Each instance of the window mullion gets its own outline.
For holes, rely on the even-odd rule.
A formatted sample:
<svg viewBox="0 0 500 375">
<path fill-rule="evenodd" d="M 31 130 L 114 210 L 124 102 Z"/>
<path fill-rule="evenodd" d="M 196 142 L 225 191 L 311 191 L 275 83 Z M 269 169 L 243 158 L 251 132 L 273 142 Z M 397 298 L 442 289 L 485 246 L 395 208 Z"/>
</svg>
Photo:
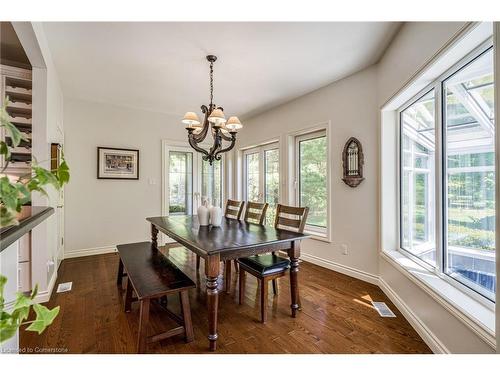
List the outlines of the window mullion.
<svg viewBox="0 0 500 375">
<path fill-rule="evenodd" d="M 437 82 L 434 88 L 435 94 L 435 172 L 435 218 L 436 252 L 436 273 L 442 273 L 444 269 L 443 267 L 444 253 L 445 230 L 446 220 L 445 216 L 446 212 L 444 208 L 445 196 L 446 177 L 444 174 L 443 162 L 445 161 L 444 156 L 444 143 L 443 120 L 443 99 L 442 86 L 441 82 Z"/>
</svg>

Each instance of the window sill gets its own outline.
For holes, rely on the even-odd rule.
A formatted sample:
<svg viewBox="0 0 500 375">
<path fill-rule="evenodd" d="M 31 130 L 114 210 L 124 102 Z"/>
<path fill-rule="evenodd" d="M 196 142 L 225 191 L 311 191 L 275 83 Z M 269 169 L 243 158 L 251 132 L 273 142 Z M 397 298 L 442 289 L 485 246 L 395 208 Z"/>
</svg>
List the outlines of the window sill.
<svg viewBox="0 0 500 375">
<path fill-rule="evenodd" d="M 397 251 L 384 251 L 380 254 L 383 258 L 393 265 L 402 273 L 462 322 L 465 324 L 494 349 L 496 347 L 495 330 L 495 317 L 494 304 L 481 303 L 460 289 L 426 269 L 402 253 Z"/>
<path fill-rule="evenodd" d="M 304 230 L 304 234 L 306 234 L 310 236 L 310 240 L 311 239 L 328 243 L 330 243 L 332 242 L 330 236 L 326 233 L 317 232 L 309 230 L 305 229 L 307 230 Z"/>
</svg>

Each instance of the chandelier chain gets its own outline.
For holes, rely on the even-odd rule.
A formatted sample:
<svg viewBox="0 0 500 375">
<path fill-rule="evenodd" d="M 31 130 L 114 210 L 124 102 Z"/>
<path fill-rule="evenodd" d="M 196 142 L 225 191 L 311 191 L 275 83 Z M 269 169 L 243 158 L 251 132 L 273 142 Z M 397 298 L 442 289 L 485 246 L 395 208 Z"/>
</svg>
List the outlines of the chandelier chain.
<svg viewBox="0 0 500 375">
<path fill-rule="evenodd" d="M 213 62 L 210 62 L 210 105 L 214 104 L 213 103 Z"/>
</svg>

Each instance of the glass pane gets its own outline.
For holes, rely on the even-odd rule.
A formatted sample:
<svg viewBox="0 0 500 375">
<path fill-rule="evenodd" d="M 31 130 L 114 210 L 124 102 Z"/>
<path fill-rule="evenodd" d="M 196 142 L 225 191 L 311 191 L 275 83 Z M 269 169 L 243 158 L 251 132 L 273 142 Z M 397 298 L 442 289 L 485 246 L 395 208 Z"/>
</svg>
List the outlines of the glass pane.
<svg viewBox="0 0 500 375">
<path fill-rule="evenodd" d="M 309 207 L 309 214 L 307 220 L 308 225 L 326 228 L 327 222 L 327 151 L 326 136 L 322 136 L 317 138 L 305 140 L 299 142 L 299 205 Z"/>
<path fill-rule="evenodd" d="M 495 167 L 494 141 L 493 52 L 489 50 L 444 82 L 445 106 L 445 130 L 447 171 L 447 211 L 445 261 L 445 272 L 459 281 L 478 291 L 490 299 L 494 299 L 495 287 Z"/>
<path fill-rule="evenodd" d="M 259 155 L 260 154 L 256 153 L 246 155 L 246 179 L 247 187 L 246 185 L 247 197 L 246 197 L 247 201 L 251 201 L 255 202 L 259 201 Z"/>
<path fill-rule="evenodd" d="M 208 161 L 202 161 L 202 189 L 201 196 L 210 199 L 211 204 L 221 207 L 222 201 L 222 172 L 221 168 L 222 162 L 220 161 L 214 161 L 211 166 Z"/>
<path fill-rule="evenodd" d="M 273 225 L 274 223 L 276 209 L 279 199 L 279 149 L 274 149 L 270 150 L 266 150 L 264 153 L 265 171 L 265 182 L 264 186 L 265 194 L 265 200 L 269 205 L 268 209 L 266 213 L 266 221 L 268 225 Z"/>
<path fill-rule="evenodd" d="M 187 152 L 169 151 L 169 214 L 192 214 L 192 202 L 193 194 L 192 179 L 193 175 L 192 166 L 192 153 Z"/>
<path fill-rule="evenodd" d="M 401 247 L 434 267 L 436 263 L 435 218 L 435 106 L 434 90 L 433 90 L 401 112 L 401 187 L 401 239 Z"/>
</svg>

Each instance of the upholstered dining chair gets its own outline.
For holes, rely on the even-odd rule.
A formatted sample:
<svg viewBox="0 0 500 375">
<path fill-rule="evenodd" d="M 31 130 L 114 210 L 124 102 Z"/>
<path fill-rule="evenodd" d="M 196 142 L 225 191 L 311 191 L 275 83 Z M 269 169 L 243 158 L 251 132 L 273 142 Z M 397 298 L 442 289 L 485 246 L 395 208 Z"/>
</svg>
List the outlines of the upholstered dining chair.
<svg viewBox="0 0 500 375">
<path fill-rule="evenodd" d="M 288 258 L 281 257 L 275 252 L 269 254 L 252 256 L 238 259 L 239 269 L 239 304 L 243 303 L 245 291 L 245 281 L 247 272 L 257 278 L 260 284 L 261 323 L 265 323 L 267 319 L 268 289 L 268 281 L 275 281 L 279 278 L 285 275 L 290 266 L 290 262 Z M 309 209 L 308 207 L 295 207 L 278 204 L 276 214 L 274 226 L 278 229 L 283 229 L 300 233 L 304 231 Z M 276 296 L 277 293 L 277 285 L 273 282 L 273 291 Z"/>
<path fill-rule="evenodd" d="M 239 201 L 228 199 L 226 204 L 225 213 L 225 217 L 233 219 L 240 220 L 243 210 L 244 205 L 245 201 Z M 196 255 L 196 270 L 199 270 L 200 266 L 200 261 L 201 259 L 199 255 Z"/>
</svg>

